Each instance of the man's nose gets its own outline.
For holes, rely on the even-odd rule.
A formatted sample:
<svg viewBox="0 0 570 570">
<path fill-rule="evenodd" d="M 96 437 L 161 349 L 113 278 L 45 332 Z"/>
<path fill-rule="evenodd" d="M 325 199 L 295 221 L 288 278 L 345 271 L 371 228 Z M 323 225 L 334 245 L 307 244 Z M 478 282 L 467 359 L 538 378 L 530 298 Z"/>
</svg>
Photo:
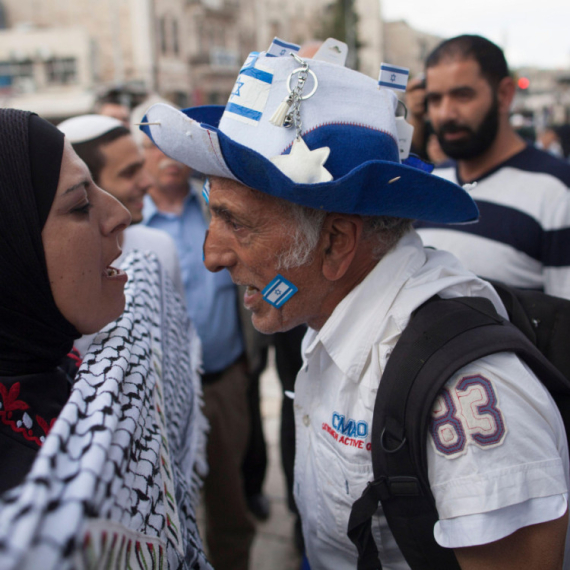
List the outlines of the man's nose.
<svg viewBox="0 0 570 570">
<path fill-rule="evenodd" d="M 235 254 L 228 244 L 216 229 L 216 224 L 211 223 L 209 228 L 206 232 L 203 247 L 203 254 L 204 264 L 209 271 L 213 272 L 217 272 L 225 268 L 230 268 L 235 264 L 236 260 Z"/>
<path fill-rule="evenodd" d="M 457 107 L 454 102 L 452 98 L 448 96 L 443 96 L 435 112 L 441 122 L 452 120 L 457 118 Z"/>
<path fill-rule="evenodd" d="M 147 170 L 143 168 L 139 173 L 138 182 L 138 186 L 145 194 L 149 189 L 154 183 L 154 180 Z"/>
</svg>

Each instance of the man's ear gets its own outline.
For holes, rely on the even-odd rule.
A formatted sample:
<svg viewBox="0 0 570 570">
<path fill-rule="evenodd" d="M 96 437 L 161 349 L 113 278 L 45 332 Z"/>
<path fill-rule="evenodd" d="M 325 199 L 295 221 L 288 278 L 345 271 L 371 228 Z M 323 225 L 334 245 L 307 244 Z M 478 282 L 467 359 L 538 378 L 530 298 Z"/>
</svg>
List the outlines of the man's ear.
<svg viewBox="0 0 570 570">
<path fill-rule="evenodd" d="M 325 220 L 322 233 L 324 237 L 323 246 L 323 256 L 322 271 L 325 278 L 330 281 L 336 281 L 342 278 L 346 273 L 355 257 L 362 232 L 363 222 L 362 218 L 358 216 L 345 215 L 339 214 L 329 214 Z"/>
<path fill-rule="evenodd" d="M 508 114 L 510 110 L 515 94 L 516 90 L 516 86 L 514 81 L 512 77 L 508 76 L 502 79 L 499 83 L 497 87 L 497 99 L 499 107 L 499 111 L 504 114 Z"/>
</svg>

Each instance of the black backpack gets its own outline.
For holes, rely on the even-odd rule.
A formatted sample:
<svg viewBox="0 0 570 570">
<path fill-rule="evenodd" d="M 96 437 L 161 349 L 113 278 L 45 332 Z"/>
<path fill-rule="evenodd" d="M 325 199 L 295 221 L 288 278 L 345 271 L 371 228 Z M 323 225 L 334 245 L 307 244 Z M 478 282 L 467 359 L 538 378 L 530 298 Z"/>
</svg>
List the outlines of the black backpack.
<svg viewBox="0 0 570 570">
<path fill-rule="evenodd" d="M 464 297 L 445 300 L 435 296 L 417 309 L 393 350 L 382 377 L 375 402 L 371 434 L 374 481 L 369 483 L 362 495 L 353 505 L 348 526 L 348 536 L 358 549 L 358 570 L 377 570 L 382 568 L 371 530 L 371 521 L 380 501 L 394 538 L 412 570 L 437 570 L 460 569 L 453 550 L 440 547 L 434 539 L 433 528 L 439 518 L 427 476 L 426 442 L 430 416 L 435 399 L 448 379 L 462 367 L 484 356 L 505 351 L 515 352 L 533 371 L 550 392 L 560 409 L 568 439 L 570 428 L 570 301 L 537 292 L 520 290 L 493 282 L 508 312 L 511 322 L 506 321 L 498 315 L 490 301 L 480 297 Z"/>
</svg>

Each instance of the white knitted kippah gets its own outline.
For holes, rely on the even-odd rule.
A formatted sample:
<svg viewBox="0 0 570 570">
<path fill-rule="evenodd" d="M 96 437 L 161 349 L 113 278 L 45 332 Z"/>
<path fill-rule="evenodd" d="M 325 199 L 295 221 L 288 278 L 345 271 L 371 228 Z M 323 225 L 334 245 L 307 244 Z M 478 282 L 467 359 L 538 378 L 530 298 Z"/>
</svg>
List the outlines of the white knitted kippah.
<svg viewBox="0 0 570 570">
<path fill-rule="evenodd" d="M 122 122 L 117 119 L 108 116 L 93 114 L 88 114 L 75 117 L 66 120 L 57 125 L 57 128 L 64 133 L 66 137 L 72 144 L 86 142 L 97 138 L 118 127 L 125 126 Z"/>
</svg>

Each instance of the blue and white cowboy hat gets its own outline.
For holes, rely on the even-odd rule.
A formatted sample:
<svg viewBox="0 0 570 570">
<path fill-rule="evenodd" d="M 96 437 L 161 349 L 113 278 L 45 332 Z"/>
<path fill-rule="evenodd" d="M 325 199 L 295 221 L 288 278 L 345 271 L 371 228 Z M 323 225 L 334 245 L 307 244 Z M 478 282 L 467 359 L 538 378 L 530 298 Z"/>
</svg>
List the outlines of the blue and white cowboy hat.
<svg viewBox="0 0 570 570">
<path fill-rule="evenodd" d="M 300 62 L 289 54 L 279 57 L 255 52 L 249 56 L 241 70 L 226 106 L 199 106 L 180 111 L 165 104 L 156 104 L 148 109 L 141 128 L 165 154 L 208 176 L 218 176 L 235 180 L 249 187 L 298 204 L 333 212 L 366 215 L 387 215 L 443 223 L 456 223 L 477 220 L 477 207 L 466 191 L 459 186 L 434 175 L 417 159 L 415 167 L 400 162 L 396 121 L 397 96 L 390 90 L 380 87 L 374 79 L 340 65 L 308 58 L 309 71 L 300 106 L 301 127 L 300 134 L 307 147 L 315 152 L 313 167 L 306 168 L 307 150 L 301 160 L 277 158 L 289 154 L 296 137 L 296 128 L 284 128 L 271 122 L 298 81 Z"/>
</svg>

